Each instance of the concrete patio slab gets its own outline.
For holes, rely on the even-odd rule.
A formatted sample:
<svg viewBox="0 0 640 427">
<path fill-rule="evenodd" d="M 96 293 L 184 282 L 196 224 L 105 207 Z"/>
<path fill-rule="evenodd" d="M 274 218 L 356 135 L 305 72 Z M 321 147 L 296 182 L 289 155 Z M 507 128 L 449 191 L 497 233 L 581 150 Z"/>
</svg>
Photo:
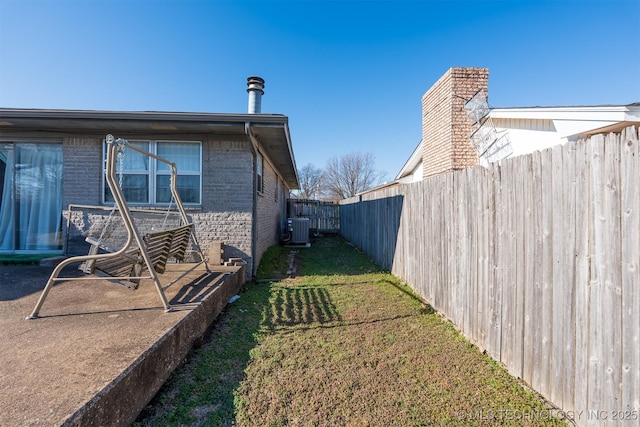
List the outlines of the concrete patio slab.
<svg viewBox="0 0 640 427">
<path fill-rule="evenodd" d="M 166 313 L 152 281 L 144 279 L 136 291 L 105 280 L 59 281 L 51 290 L 36 320 L 27 320 L 53 268 L 34 266 L 0 266 L 0 409 L 0 426 L 129 426 L 186 355 L 196 339 L 202 336 L 233 295 L 237 294 L 244 283 L 244 266 L 217 266 L 211 274 L 200 266 L 168 288 L 165 293 L 175 311 Z M 175 265 L 160 278 L 167 283 L 184 273 L 185 264 Z M 63 270 L 63 277 L 82 275 L 72 265 Z"/>
</svg>

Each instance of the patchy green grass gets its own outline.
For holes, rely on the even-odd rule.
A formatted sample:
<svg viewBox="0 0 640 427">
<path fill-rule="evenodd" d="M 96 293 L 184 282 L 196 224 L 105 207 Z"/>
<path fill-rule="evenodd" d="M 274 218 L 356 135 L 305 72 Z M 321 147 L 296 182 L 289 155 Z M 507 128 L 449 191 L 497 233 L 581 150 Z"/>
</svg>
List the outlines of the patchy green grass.
<svg viewBox="0 0 640 427">
<path fill-rule="evenodd" d="M 263 255 L 260 263 L 257 269 L 256 277 L 260 280 L 267 280 L 272 279 L 279 280 L 287 277 L 288 263 L 288 259 L 291 249 L 281 246 L 271 246 Z"/>
<path fill-rule="evenodd" d="M 140 426 L 231 426 L 319 426 L 528 425 L 563 425 L 562 421 L 552 417 L 540 397 L 524 387 L 501 367 L 468 342 L 409 289 L 339 237 L 322 237 L 310 248 L 296 249 L 297 276 L 283 279 L 290 248 L 273 247 L 263 256 L 258 279 L 279 279 L 250 285 L 238 301 L 228 306 L 216 322 L 204 345 L 193 352 L 188 361 L 175 372 L 158 395 L 142 414 L 136 424 Z"/>
</svg>

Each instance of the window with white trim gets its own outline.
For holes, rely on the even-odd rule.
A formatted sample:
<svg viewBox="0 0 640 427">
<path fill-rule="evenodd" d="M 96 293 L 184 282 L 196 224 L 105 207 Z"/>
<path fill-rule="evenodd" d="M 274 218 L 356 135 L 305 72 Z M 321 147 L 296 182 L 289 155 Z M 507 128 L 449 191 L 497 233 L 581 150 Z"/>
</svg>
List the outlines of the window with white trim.
<svg viewBox="0 0 640 427">
<path fill-rule="evenodd" d="M 166 205 L 171 202 L 170 179 L 171 172 L 169 166 L 164 163 L 142 154 L 125 148 L 124 155 L 118 162 L 116 166 L 117 179 L 120 180 L 119 174 L 122 169 L 121 185 L 126 201 L 131 204 L 142 205 Z M 202 183 L 202 143 L 198 141 L 176 141 L 154 140 L 150 141 L 128 140 L 128 144 L 133 145 L 175 163 L 178 172 L 177 183 L 178 193 L 184 205 L 201 205 Z M 110 203 L 114 201 L 109 188 L 103 177 L 103 202 Z M 106 160 L 106 143 L 102 153 Z"/>
</svg>

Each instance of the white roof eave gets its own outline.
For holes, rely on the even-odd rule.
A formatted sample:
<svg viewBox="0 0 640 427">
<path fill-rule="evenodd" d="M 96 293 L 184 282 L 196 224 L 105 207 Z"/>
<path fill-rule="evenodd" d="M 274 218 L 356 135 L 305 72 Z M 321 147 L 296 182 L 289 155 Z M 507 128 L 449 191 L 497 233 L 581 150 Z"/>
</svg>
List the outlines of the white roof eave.
<svg viewBox="0 0 640 427">
<path fill-rule="evenodd" d="M 396 174 L 395 180 L 397 180 L 412 174 L 415 169 L 420 163 L 422 160 L 422 139 L 416 147 L 409 158 L 403 166 L 397 175 Z"/>
<path fill-rule="evenodd" d="M 640 106 L 606 106 L 584 107 L 538 107 L 516 108 L 493 108 L 489 113 L 491 118 L 518 119 L 562 120 L 583 121 L 613 122 L 624 121 L 632 121 L 639 120 L 640 116 Z"/>
</svg>

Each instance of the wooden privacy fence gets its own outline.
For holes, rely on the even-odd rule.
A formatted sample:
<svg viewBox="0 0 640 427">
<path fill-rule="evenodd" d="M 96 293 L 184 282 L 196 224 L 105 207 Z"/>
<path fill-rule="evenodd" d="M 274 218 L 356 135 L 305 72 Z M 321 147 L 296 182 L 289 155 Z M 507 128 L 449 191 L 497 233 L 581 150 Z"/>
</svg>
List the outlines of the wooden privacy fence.
<svg viewBox="0 0 640 427">
<path fill-rule="evenodd" d="M 640 154 L 637 128 L 629 127 L 620 134 L 600 135 L 540 152 L 513 158 L 486 168 L 477 167 L 379 191 L 341 202 L 341 234 L 407 283 L 429 303 L 461 329 L 463 334 L 505 365 L 511 374 L 520 378 L 575 419 L 579 425 L 607 423 L 637 425 L 640 414 Z"/>
<path fill-rule="evenodd" d="M 339 212 L 340 208 L 338 204 L 333 202 L 325 202 L 317 200 L 301 199 L 288 199 L 288 217 L 301 218 L 310 218 L 310 229 L 315 232 L 322 233 L 338 233 L 340 225 Z"/>
</svg>

